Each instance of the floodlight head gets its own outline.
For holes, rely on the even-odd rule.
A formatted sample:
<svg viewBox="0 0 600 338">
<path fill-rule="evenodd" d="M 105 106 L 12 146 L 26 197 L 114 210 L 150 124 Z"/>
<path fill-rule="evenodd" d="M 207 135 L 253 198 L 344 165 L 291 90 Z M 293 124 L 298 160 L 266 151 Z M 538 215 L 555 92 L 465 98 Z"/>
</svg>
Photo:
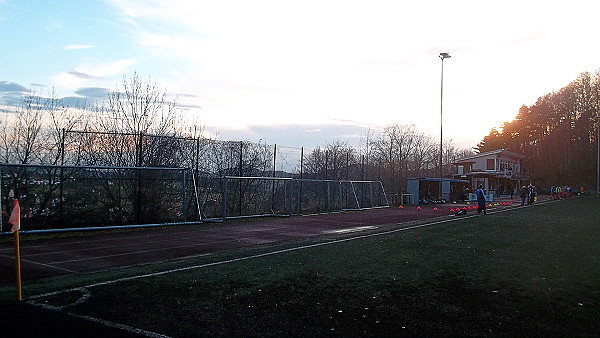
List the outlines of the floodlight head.
<svg viewBox="0 0 600 338">
<path fill-rule="evenodd" d="M 443 60 L 443 59 L 452 57 L 447 53 L 440 53 L 439 57 Z"/>
</svg>

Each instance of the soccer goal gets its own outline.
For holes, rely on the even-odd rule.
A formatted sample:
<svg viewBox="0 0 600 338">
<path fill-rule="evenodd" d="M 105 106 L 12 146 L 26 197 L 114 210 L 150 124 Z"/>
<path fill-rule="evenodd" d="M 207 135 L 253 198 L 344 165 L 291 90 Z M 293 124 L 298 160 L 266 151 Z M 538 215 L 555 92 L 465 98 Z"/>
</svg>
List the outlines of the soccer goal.
<svg viewBox="0 0 600 338">
<path fill-rule="evenodd" d="M 121 226 L 197 222 L 201 221 L 200 213 L 193 171 L 187 168 L 83 166 L 69 166 L 18 164 L 0 164 L 0 196 L 2 196 L 2 212 L 6 214 L 9 200 L 14 198 L 19 200 L 21 208 L 21 222 L 23 230 L 37 230 Z"/>
<path fill-rule="evenodd" d="M 341 212 L 345 210 L 356 210 L 388 207 L 389 205 L 382 183 L 378 181 L 349 181 L 268 177 L 251 177 L 228 176 L 211 180 L 209 184 L 204 183 L 200 190 L 202 191 L 201 212 L 205 219 L 220 218 L 224 219 L 252 217 L 286 216 L 307 214 Z"/>
<path fill-rule="evenodd" d="M 358 181 L 346 180 L 340 182 L 344 202 L 343 209 L 346 210 L 358 210 L 365 209 L 389 207 L 389 203 L 382 182 L 378 181 Z"/>
</svg>

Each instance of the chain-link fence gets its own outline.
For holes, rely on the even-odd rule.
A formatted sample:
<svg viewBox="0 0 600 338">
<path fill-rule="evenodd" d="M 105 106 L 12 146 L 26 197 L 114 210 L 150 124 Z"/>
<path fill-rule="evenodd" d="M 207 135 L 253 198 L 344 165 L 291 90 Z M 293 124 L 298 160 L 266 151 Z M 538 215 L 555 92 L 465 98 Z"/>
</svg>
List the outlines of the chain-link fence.
<svg viewBox="0 0 600 338">
<path fill-rule="evenodd" d="M 21 225 L 23 230 L 38 229 L 104 226 L 196 221 L 200 220 L 192 171 L 184 168 L 151 168 L 72 166 L 24 165 L 1 164 L 0 168 L 3 223 L 6 223 L 13 199 L 19 199 L 22 220 Z"/>
<path fill-rule="evenodd" d="M 389 168 L 380 162 L 371 162 L 354 148 L 313 149 L 306 154 L 304 148 L 285 147 L 245 141 L 223 141 L 200 138 L 78 131 L 63 131 L 59 165 L 0 164 L 3 222 L 7 221 L 11 198 L 19 198 L 23 209 L 23 230 L 158 223 L 175 223 L 260 215 L 287 215 L 326 212 L 384 206 L 395 202 L 387 197 L 394 196 L 399 175 L 396 168 Z M 383 186 L 392 187 L 392 192 L 387 195 Z"/>
</svg>

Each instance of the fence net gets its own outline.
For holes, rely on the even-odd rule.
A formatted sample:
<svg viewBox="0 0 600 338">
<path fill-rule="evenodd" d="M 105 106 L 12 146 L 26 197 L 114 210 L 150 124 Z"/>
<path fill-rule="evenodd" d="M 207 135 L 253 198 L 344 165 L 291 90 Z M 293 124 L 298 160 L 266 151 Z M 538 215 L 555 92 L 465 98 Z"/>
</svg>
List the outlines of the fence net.
<svg viewBox="0 0 600 338">
<path fill-rule="evenodd" d="M 11 165 L 0 164 L 3 225 L 6 222 L 13 198 L 18 198 L 21 208 L 21 225 L 24 230 L 59 228 L 104 226 L 180 222 L 199 220 L 198 207 L 192 174 L 189 169 L 175 168 L 142 168 Z"/>
<path fill-rule="evenodd" d="M 219 178 L 204 177 L 190 169 L 182 168 L 151 168 L 70 166 L 15 165 L 1 164 L 0 168 L 3 224 L 7 223 L 13 198 L 19 199 L 22 218 L 21 225 L 23 230 L 33 230 L 151 224 L 195 222 L 244 217 L 271 216 L 285 216 L 353 210 L 389 206 L 381 181 L 349 181 L 306 179 L 299 179 L 287 177 L 245 177 L 227 176 Z M 1 230 L 8 231 L 8 225 Z"/>
<path fill-rule="evenodd" d="M 217 183 L 221 193 L 214 193 L 217 189 L 203 189 L 212 198 L 205 198 L 202 209 L 205 216 L 219 214 L 223 218 L 230 218 L 256 216 L 284 216 L 356 210 L 370 208 L 385 207 L 389 205 L 381 182 L 371 181 L 345 181 L 264 177 L 225 177 L 218 180 L 212 180 L 213 184 Z M 219 203 L 222 207 L 219 211 Z"/>
<path fill-rule="evenodd" d="M 26 230 L 186 222 L 263 215 L 288 215 L 329 212 L 385 206 L 389 204 L 381 181 L 369 181 L 369 165 L 357 159 L 352 149 L 316 150 L 307 155 L 303 149 L 243 141 L 222 141 L 209 139 L 120 133 L 109 133 L 71 130 L 63 132 L 60 150 L 52 156 L 54 164 L 0 164 L 0 194 L 3 214 L 2 221 L 6 225 L 12 198 L 18 198 L 22 207 L 22 228 Z"/>
</svg>

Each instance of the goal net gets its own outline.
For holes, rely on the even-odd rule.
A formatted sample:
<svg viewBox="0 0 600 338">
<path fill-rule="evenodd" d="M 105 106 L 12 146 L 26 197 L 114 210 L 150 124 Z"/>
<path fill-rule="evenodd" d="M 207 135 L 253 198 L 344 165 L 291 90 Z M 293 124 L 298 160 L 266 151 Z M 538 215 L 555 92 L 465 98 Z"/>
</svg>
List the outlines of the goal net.
<svg viewBox="0 0 600 338">
<path fill-rule="evenodd" d="M 207 219 L 218 218 L 233 218 L 271 216 L 283 216 L 335 212 L 373 208 L 388 207 L 389 205 L 383 186 L 380 181 L 349 181 L 263 177 L 249 177 L 227 176 L 208 181 L 199 189 L 201 197 L 201 208 L 203 217 Z"/>
<path fill-rule="evenodd" d="M 27 230 L 119 226 L 124 225 L 196 222 L 200 221 L 198 203 L 192 171 L 186 168 L 70 166 L 0 164 L 0 195 L 2 199 L 3 223 L 6 224 L 10 199 L 18 198 L 21 208 L 21 221 L 22 229 Z"/>
</svg>

